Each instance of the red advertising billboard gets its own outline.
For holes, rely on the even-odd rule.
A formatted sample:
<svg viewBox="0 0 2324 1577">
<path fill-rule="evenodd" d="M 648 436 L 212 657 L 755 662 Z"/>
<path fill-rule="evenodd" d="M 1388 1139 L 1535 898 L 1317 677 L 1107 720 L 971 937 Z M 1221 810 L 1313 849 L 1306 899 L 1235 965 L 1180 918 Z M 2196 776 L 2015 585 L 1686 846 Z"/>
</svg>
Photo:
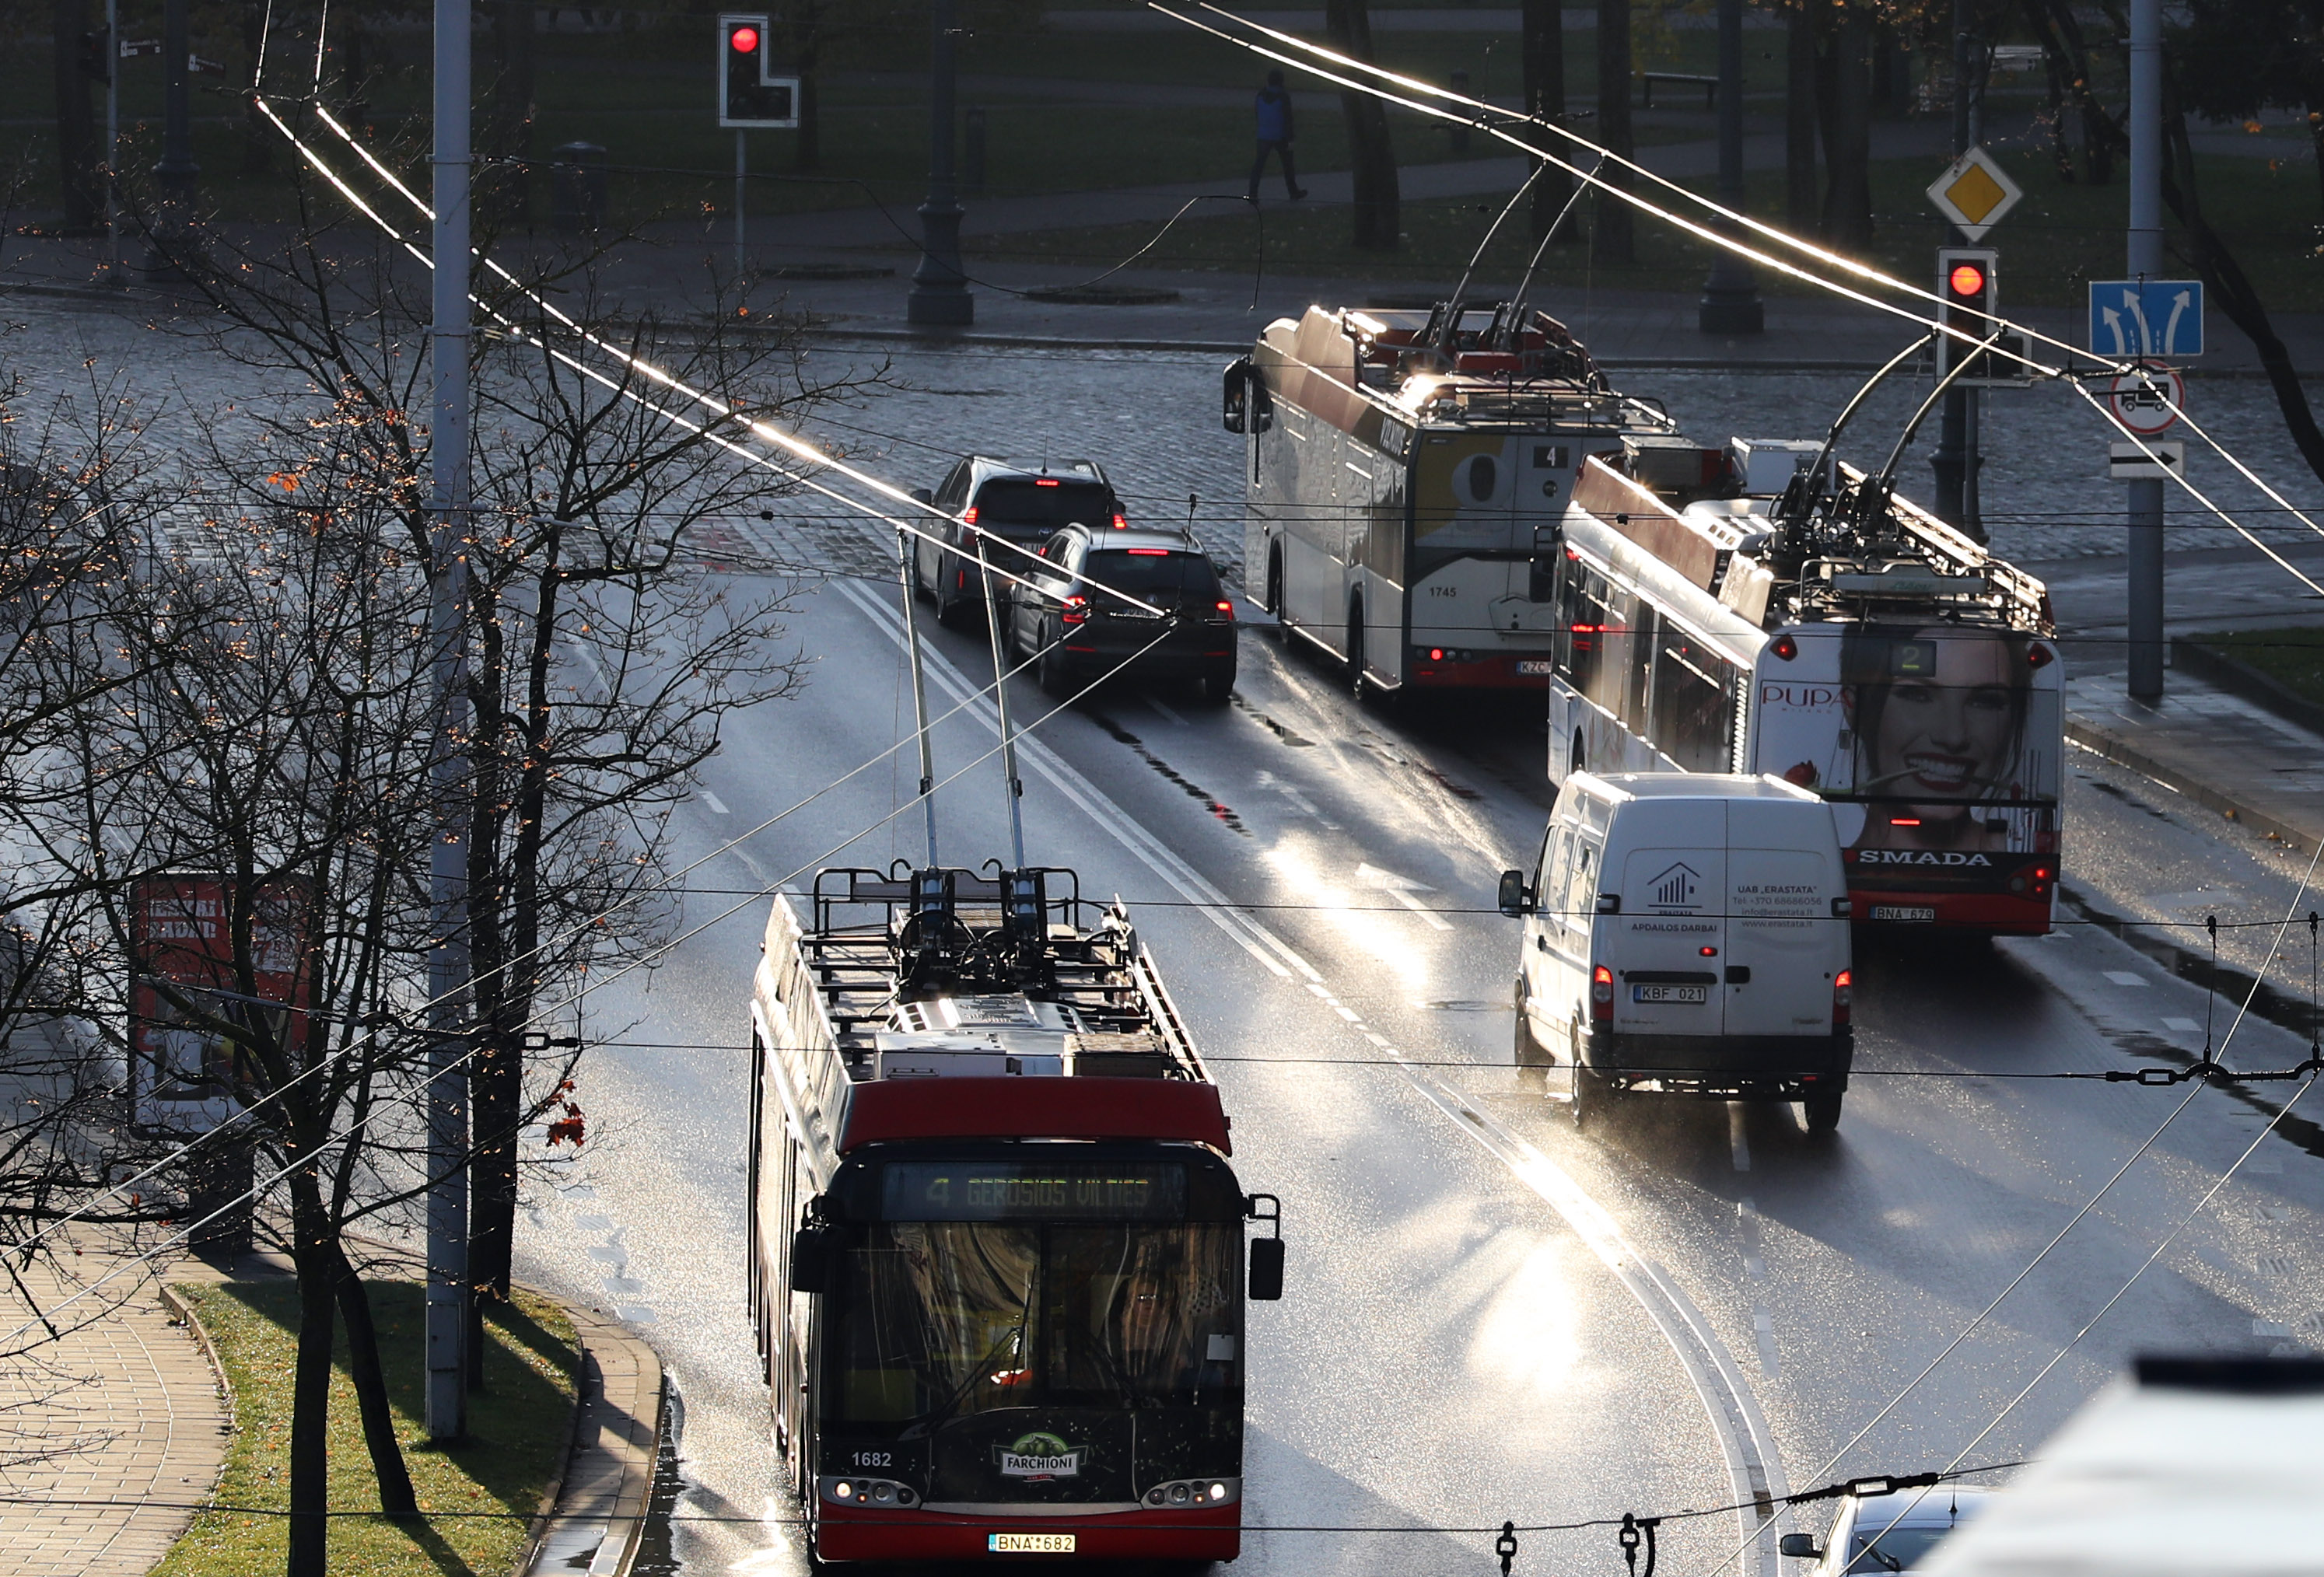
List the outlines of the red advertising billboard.
<svg viewBox="0 0 2324 1577">
<path fill-rule="evenodd" d="M 249 977 L 236 970 L 231 883 L 216 874 L 140 878 L 132 890 L 129 1091 L 137 1122 L 181 1130 L 202 1130 L 224 1121 L 235 1110 L 233 1038 L 174 1006 L 161 987 L 166 983 L 186 988 L 179 994 L 212 1019 L 252 1026 L 297 1053 L 308 1034 L 310 984 L 302 972 L 309 890 L 304 881 L 280 878 L 259 890 L 250 917 Z"/>
</svg>

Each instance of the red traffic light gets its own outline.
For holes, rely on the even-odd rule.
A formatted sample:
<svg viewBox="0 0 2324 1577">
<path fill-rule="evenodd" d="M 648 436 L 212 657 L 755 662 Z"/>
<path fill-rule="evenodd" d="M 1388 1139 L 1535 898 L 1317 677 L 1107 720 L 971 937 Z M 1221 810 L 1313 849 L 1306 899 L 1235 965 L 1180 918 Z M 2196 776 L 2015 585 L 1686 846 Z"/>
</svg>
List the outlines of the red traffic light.
<svg viewBox="0 0 2324 1577">
<path fill-rule="evenodd" d="M 1983 268 L 1972 263 L 1963 262 L 1955 264 L 1947 276 L 1949 288 L 1957 298 L 1974 298 L 1981 294 L 1987 284 L 1987 275 Z"/>
<path fill-rule="evenodd" d="M 730 46 L 738 52 L 745 54 L 754 53 L 759 47 L 760 35 L 756 28 L 745 25 L 735 28 L 730 34 Z"/>
</svg>

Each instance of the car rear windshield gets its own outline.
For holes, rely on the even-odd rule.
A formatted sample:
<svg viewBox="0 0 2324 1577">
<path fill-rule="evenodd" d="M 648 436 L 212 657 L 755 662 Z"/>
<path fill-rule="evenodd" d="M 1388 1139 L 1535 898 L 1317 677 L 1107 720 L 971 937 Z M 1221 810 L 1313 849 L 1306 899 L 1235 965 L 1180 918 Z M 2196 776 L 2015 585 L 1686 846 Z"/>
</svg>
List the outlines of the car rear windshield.
<svg viewBox="0 0 2324 1577">
<path fill-rule="evenodd" d="M 1108 550 L 1090 552 L 1082 571 L 1084 579 L 1095 586 L 1167 604 L 1215 601 L 1221 594 L 1214 570 L 1207 558 L 1201 553 L 1167 550 Z"/>
<path fill-rule="evenodd" d="M 978 525 L 992 528 L 1038 528 L 1043 535 L 1074 522 L 1099 528 L 1109 527 L 1113 511 L 1111 489 L 1098 483 L 1001 478 L 987 482 L 974 498 Z"/>
</svg>

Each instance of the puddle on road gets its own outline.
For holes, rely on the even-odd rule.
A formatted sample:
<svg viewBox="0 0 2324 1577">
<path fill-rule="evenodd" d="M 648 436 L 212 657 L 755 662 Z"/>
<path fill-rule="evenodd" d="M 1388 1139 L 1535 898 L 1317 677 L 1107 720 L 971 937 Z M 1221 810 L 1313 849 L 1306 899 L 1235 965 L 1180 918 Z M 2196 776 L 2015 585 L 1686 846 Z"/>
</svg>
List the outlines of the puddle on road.
<svg viewBox="0 0 2324 1577">
<path fill-rule="evenodd" d="M 1314 748 L 1314 742 L 1253 707 L 1238 692 L 1231 696 L 1231 704 L 1263 726 L 1274 733 L 1286 744 L 1297 748 Z"/>
<path fill-rule="evenodd" d="M 1125 729 L 1102 712 L 1090 706 L 1084 713 L 1113 738 L 1134 751 L 1149 767 L 1203 805 L 1215 817 L 1237 835 L 1250 837 L 1250 832 L 1234 811 L 1180 773 L 1147 747 L 1139 737 Z"/>
</svg>

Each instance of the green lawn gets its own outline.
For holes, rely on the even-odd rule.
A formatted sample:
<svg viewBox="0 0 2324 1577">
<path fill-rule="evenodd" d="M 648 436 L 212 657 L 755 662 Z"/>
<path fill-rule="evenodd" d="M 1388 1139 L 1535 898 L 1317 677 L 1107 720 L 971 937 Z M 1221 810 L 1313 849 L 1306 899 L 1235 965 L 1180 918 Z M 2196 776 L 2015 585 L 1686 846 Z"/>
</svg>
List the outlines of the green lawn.
<svg viewBox="0 0 2324 1577">
<path fill-rule="evenodd" d="M 374 1282 L 370 1290 L 392 1394 L 419 1503 L 424 1511 L 533 1513 L 563 1463 L 570 1435 L 578 1349 L 570 1324 L 553 1305 L 520 1292 L 515 1308 L 487 1314 L 486 1393 L 470 1398 L 470 1438 L 447 1451 L 428 1445 L 422 1423 L 424 1289 L 415 1282 Z M 234 1394 L 235 1429 L 216 1499 L 223 1505 L 287 1508 L 289 1439 L 298 1308 L 295 1283 L 270 1282 L 181 1286 L 226 1367 Z M 330 1523 L 330 1570 L 354 1577 L 438 1577 L 447 1572 L 494 1577 L 512 1572 L 530 1536 L 526 1520 L 445 1517 L 411 1528 L 375 1517 L 334 1517 Z M 154 1577 L 271 1577 L 283 1570 L 288 1530 L 283 1517 L 221 1512 L 198 1515 Z M 379 1501 L 341 1337 L 331 1401 L 329 1505 L 333 1510 L 376 1510 Z"/>
<path fill-rule="evenodd" d="M 2213 650 L 2267 676 L 2308 700 L 2324 705 L 2324 628 L 2298 627 L 2283 629 L 2201 634 L 2187 637 L 2189 641 Z"/>
</svg>

